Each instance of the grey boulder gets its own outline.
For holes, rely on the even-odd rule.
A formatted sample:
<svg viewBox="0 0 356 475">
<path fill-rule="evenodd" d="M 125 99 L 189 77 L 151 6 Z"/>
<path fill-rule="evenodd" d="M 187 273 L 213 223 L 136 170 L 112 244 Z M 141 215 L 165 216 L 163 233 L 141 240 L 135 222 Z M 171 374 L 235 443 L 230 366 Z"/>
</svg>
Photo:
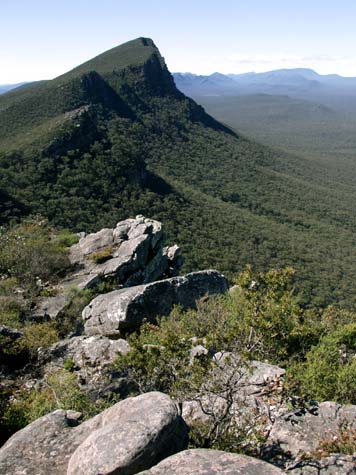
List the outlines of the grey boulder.
<svg viewBox="0 0 356 475">
<path fill-rule="evenodd" d="M 267 463 L 257 459 L 243 455 L 214 450 L 201 449 L 183 451 L 164 460 L 156 466 L 149 470 L 140 473 L 139 475 L 234 475 L 281 475 L 285 472 Z"/>
<path fill-rule="evenodd" d="M 148 468 L 175 452 L 186 448 L 188 442 L 187 429 L 179 415 L 176 406 L 169 397 L 161 393 L 153 392 L 120 402 L 89 420 L 79 424 L 80 414 L 73 411 L 58 410 L 38 419 L 13 435 L 0 450 L 0 473 L 10 475 L 39 475 L 122 474 L 129 475 Z"/>
<path fill-rule="evenodd" d="M 282 452 L 286 457 L 285 465 L 289 473 L 296 475 L 345 475 L 356 474 L 356 457 L 351 455 L 345 455 L 334 453 L 327 456 L 323 450 L 322 441 L 332 443 L 340 438 L 341 430 L 350 431 L 350 436 L 356 429 L 356 406 L 352 405 L 342 406 L 333 402 L 323 402 L 308 410 L 304 409 L 286 412 L 279 417 L 275 422 L 268 438 L 266 449 L 270 452 L 273 459 L 273 453 Z"/>
<path fill-rule="evenodd" d="M 57 410 L 36 420 L 21 430 L 15 433 L 0 449 L 0 473 L 8 475 L 65 475 L 67 470 L 68 462 L 71 455 L 77 446 L 89 435 L 91 431 L 100 426 L 100 420 L 98 419 L 89 421 L 78 426 L 77 415 L 73 415 L 71 411 Z"/>
<path fill-rule="evenodd" d="M 298 460 L 296 463 L 289 465 L 287 473 L 291 475 L 349 475 L 356 474 L 356 457 L 351 455 L 334 454 L 328 457 L 324 457 L 319 460 L 311 459 Z"/>
<path fill-rule="evenodd" d="M 267 435 L 271 429 L 273 422 L 279 414 L 285 408 L 281 391 L 285 370 L 277 366 L 257 361 L 243 361 L 238 355 L 228 352 L 219 352 L 214 355 L 213 360 L 214 364 L 207 379 L 202 383 L 199 393 L 194 395 L 192 399 L 184 401 L 182 407 L 182 415 L 187 424 L 201 423 L 213 426 L 216 420 L 221 418 L 226 421 L 230 420 L 232 426 L 237 432 L 241 429 L 245 430 L 249 427 L 251 434 L 257 430 L 262 434 Z"/>
<path fill-rule="evenodd" d="M 110 292 L 99 296 L 92 300 L 82 313 L 86 335 L 103 335 L 111 337 L 119 337 L 138 328 L 144 320 L 153 321 L 159 316 L 169 314 L 175 304 L 185 308 L 194 307 L 197 300 L 207 294 L 214 294 L 226 292 L 228 288 L 226 277 L 214 270 L 206 270 L 147 284 Z"/>
<path fill-rule="evenodd" d="M 150 467 L 164 458 L 186 447 L 188 443 L 187 428 L 178 414 L 176 406 L 169 397 L 160 393 L 154 392 L 126 400 L 114 406 L 114 410 L 108 409 L 103 417 L 103 427 L 94 431 L 75 451 L 70 459 L 67 472 L 68 475 L 107 475 L 112 474 L 121 475 L 132 475 L 142 470 Z"/>
<path fill-rule="evenodd" d="M 38 362 L 42 369 L 44 375 L 53 373 L 59 369 L 66 368 L 71 370 L 77 376 L 83 390 L 90 394 L 93 397 L 98 397 L 110 391 L 120 392 L 124 383 L 121 378 L 115 377 L 115 372 L 112 371 L 112 364 L 119 354 L 126 354 L 131 348 L 125 339 L 112 340 L 103 336 L 93 336 L 89 337 L 81 336 L 64 340 L 54 344 L 49 348 L 41 348 L 38 353 Z"/>
<path fill-rule="evenodd" d="M 291 411 L 284 414 L 277 418 L 269 435 L 268 443 L 274 446 L 278 446 L 285 452 L 290 453 L 293 459 L 318 450 L 321 440 L 326 440 L 339 435 L 341 428 L 346 427 L 350 430 L 356 430 L 356 406 L 352 405 L 348 405 L 342 406 L 333 402 L 322 402 L 316 406 L 311 410 L 305 410 Z"/>
</svg>

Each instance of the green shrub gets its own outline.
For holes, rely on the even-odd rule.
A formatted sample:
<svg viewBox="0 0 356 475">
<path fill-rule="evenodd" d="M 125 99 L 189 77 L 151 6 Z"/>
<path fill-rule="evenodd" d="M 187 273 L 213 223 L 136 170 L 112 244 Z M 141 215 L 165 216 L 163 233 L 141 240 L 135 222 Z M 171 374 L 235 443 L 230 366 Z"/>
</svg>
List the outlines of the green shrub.
<svg viewBox="0 0 356 475">
<path fill-rule="evenodd" d="M 350 324 L 341 327 L 329 334 L 327 334 L 321 338 L 319 343 L 307 353 L 305 362 L 300 362 L 288 368 L 287 374 L 288 384 L 292 387 L 294 391 L 307 398 L 320 401 L 331 400 L 344 404 L 350 403 L 355 405 L 356 401 L 356 324 Z"/>
<path fill-rule="evenodd" d="M 303 310 L 298 303 L 298 299 L 292 288 L 294 272 L 293 268 L 273 269 L 265 273 L 253 274 L 251 268 L 247 267 L 245 272 L 241 273 L 236 282 L 237 286 L 232 293 L 231 300 L 234 316 L 231 322 L 229 333 L 229 339 L 238 339 L 242 350 L 247 351 L 254 359 L 266 359 L 275 364 L 286 365 L 291 359 L 296 357 L 301 358 L 313 343 L 318 341 L 323 328 L 318 316 L 315 312 Z"/>
<path fill-rule="evenodd" d="M 75 366 L 75 364 L 73 360 L 69 358 L 64 361 L 63 368 L 68 371 L 71 372 L 74 370 Z"/>
<path fill-rule="evenodd" d="M 32 360 L 36 360 L 38 349 L 41 347 L 48 347 L 59 340 L 59 338 L 55 322 L 44 322 L 42 323 L 25 325 L 21 330 L 24 335 L 14 340 L 10 337 L 0 336 L 0 363 L 14 369 L 23 367 Z"/>
<path fill-rule="evenodd" d="M 4 404 L 1 424 L 9 432 L 13 432 L 20 429 L 31 422 L 44 415 L 57 409 L 74 410 L 81 412 L 84 419 L 91 417 L 104 409 L 108 404 L 103 401 L 92 401 L 87 394 L 82 391 L 78 383 L 77 376 L 73 373 L 64 370 L 60 370 L 49 375 L 39 388 L 36 388 L 29 391 L 25 390 L 21 390 L 12 395 L 11 400 Z"/>
<path fill-rule="evenodd" d="M 106 261 L 112 257 L 113 247 L 111 246 L 107 246 L 93 253 L 89 256 L 91 260 L 98 264 L 102 263 Z"/>
<path fill-rule="evenodd" d="M 8 296 L 0 296 L 0 325 L 8 326 L 15 328 L 22 326 L 22 317 L 24 310 L 24 304 L 20 302 L 17 298 Z"/>
<path fill-rule="evenodd" d="M 117 360 L 116 364 L 116 368 L 120 371 L 128 373 L 129 380 L 138 393 L 142 393 L 156 390 L 171 394 L 177 397 L 189 383 L 189 379 L 193 376 L 192 369 L 189 364 L 189 358 L 191 347 L 191 341 L 183 336 L 176 326 L 167 319 L 162 319 L 160 327 L 149 324 L 145 324 L 141 329 L 140 334 L 132 336 L 129 340 L 132 350 L 125 355 L 120 355 Z"/>
<path fill-rule="evenodd" d="M 66 337 L 70 333 L 80 333 L 83 323 L 81 316 L 82 311 L 87 304 L 93 299 L 96 293 L 93 289 L 86 289 L 82 290 L 76 287 L 72 287 L 68 289 L 66 294 L 69 305 L 64 310 L 60 320 L 57 325 L 57 329 L 60 337 L 62 338 Z"/>
<path fill-rule="evenodd" d="M 57 330 L 57 326 L 56 322 L 49 321 L 51 322 L 45 322 L 33 324 L 28 324 L 23 328 L 24 336 L 18 340 L 17 345 L 20 350 L 26 350 L 34 358 L 37 354 L 37 350 L 41 347 L 45 348 L 50 346 L 59 340 L 59 335 Z"/>
<path fill-rule="evenodd" d="M 62 230 L 58 231 L 53 239 L 53 243 L 54 245 L 64 249 L 68 248 L 73 245 L 77 243 L 79 240 L 79 235 L 68 230 Z"/>
<path fill-rule="evenodd" d="M 22 223 L 11 228 L 7 229 L 2 228 L 0 234 L 0 274 L 10 278 L 15 278 L 26 291 L 32 295 L 37 294 L 43 283 L 54 281 L 66 271 L 70 265 L 69 261 L 67 248 L 57 241 L 54 232 L 45 220 L 38 218 L 36 219 L 23 221 Z"/>
</svg>

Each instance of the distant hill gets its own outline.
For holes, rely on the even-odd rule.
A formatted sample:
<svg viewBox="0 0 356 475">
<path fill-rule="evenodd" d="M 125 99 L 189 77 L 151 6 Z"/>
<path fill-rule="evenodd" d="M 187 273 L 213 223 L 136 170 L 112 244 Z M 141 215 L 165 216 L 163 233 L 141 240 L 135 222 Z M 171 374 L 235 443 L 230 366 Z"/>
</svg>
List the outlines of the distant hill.
<svg viewBox="0 0 356 475">
<path fill-rule="evenodd" d="M 333 168 L 337 174 L 342 173 L 348 175 L 350 164 L 340 165 L 340 160 L 353 158 L 356 145 L 356 78 L 347 78 L 335 74 L 321 75 L 310 69 L 298 68 L 277 70 L 264 73 L 253 73 L 224 75 L 217 73 L 207 76 L 199 76 L 189 73 L 174 73 L 176 85 L 205 108 L 211 115 L 234 129 L 244 133 L 267 145 L 298 153 L 310 158 L 322 160 Z"/>
<path fill-rule="evenodd" d="M 22 83 L 12 84 L 8 84 L 0 85 L 0 94 L 4 94 L 4 93 L 16 88 L 22 86 L 26 84 L 26 82 L 20 82 Z"/>
<path fill-rule="evenodd" d="M 143 213 L 166 223 L 168 237 L 181 245 L 186 258 L 185 271 L 206 267 L 215 267 L 231 276 L 249 263 L 258 269 L 291 265 L 298 270 L 296 287 L 302 289 L 304 305 L 338 303 L 348 305 L 356 303 L 355 281 L 356 265 L 350 257 L 356 252 L 356 217 L 354 209 L 356 194 L 356 176 L 353 162 L 340 162 L 335 173 L 335 164 L 274 150 L 245 137 L 208 115 L 204 109 L 177 89 L 161 55 L 151 39 L 139 38 L 106 52 L 53 80 L 27 85 L 0 96 L 0 194 L 7 203 L 0 208 L 2 223 L 32 213 L 44 215 L 54 224 L 87 231 L 113 226 L 120 219 Z M 216 85 L 234 83 L 234 79 L 215 75 L 211 80 Z M 325 107 L 310 114 L 334 113 Z M 286 105 L 280 105 L 281 114 Z"/>
<path fill-rule="evenodd" d="M 287 95 L 293 98 L 319 102 L 329 106 L 348 109 L 354 107 L 356 103 L 356 78 L 350 78 L 337 75 L 321 75 L 310 69 L 301 68 L 276 70 L 263 73 L 257 73 L 231 74 L 225 75 L 217 73 L 207 76 L 201 76 L 188 73 L 175 73 L 174 76 L 177 87 L 190 97 L 203 96 L 224 96 L 261 94 Z"/>
</svg>

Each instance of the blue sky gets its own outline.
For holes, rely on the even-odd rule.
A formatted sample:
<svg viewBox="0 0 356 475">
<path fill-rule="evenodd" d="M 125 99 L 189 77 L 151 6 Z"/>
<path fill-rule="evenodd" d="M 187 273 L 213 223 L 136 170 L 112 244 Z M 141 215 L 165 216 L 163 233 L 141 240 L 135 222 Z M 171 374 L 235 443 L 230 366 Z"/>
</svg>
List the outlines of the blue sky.
<svg viewBox="0 0 356 475">
<path fill-rule="evenodd" d="M 171 71 L 189 71 L 206 75 L 215 71 L 237 73 L 251 71 L 263 71 L 286 67 L 310 67 L 321 73 L 337 73 L 348 76 L 356 76 L 356 2 L 352 0 L 283 0 L 125 0 L 0 0 L 0 84 L 56 77 L 84 61 L 112 47 L 139 36 L 151 37 L 159 48 Z"/>
</svg>

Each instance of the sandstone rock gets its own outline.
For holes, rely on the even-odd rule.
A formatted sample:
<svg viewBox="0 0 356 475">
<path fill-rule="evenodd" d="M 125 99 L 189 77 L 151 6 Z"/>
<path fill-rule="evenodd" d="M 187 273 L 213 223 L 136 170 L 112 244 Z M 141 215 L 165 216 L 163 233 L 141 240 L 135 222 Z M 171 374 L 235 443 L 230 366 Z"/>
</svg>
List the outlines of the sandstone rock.
<svg viewBox="0 0 356 475">
<path fill-rule="evenodd" d="M 38 321 L 42 321 L 50 319 L 55 319 L 65 307 L 69 304 L 70 300 L 65 293 L 61 293 L 61 294 L 49 297 L 43 298 L 38 298 L 35 309 L 31 313 L 31 319 Z"/>
<path fill-rule="evenodd" d="M 13 435 L 0 450 L 0 473 L 11 475 L 65 475 L 67 470 L 68 462 L 71 455 L 76 448 L 90 433 L 93 430 L 100 425 L 99 418 L 91 424 L 88 422 L 75 427 L 77 421 L 67 417 L 67 411 L 62 410 L 58 410 L 38 419 Z"/>
<path fill-rule="evenodd" d="M 356 429 L 356 406 L 352 405 L 348 405 L 342 406 L 333 402 L 322 402 L 310 411 L 306 410 L 293 411 L 287 412 L 279 417 L 275 422 L 269 436 L 268 443 L 273 446 L 277 446 L 285 452 L 288 452 L 293 458 L 297 458 L 303 455 L 317 450 L 321 440 L 331 439 L 340 433 L 340 428 Z"/>
<path fill-rule="evenodd" d="M 157 221 L 138 216 L 134 219 L 128 219 L 118 223 L 115 229 L 103 229 L 96 233 L 85 235 L 76 244 L 71 247 L 70 255 L 73 271 L 52 290 L 57 294 L 50 297 L 39 298 L 32 312 L 32 318 L 38 320 L 59 318 L 63 309 L 71 302 L 71 289 L 74 287 L 82 290 L 95 287 L 104 281 L 109 281 L 119 288 L 147 283 L 161 278 L 175 276 L 182 263 L 179 248 L 175 246 L 168 248 L 164 248 L 162 243 L 163 237 L 162 225 Z"/>
<path fill-rule="evenodd" d="M 49 348 L 40 350 L 38 356 L 38 364 L 43 367 L 43 374 L 45 375 L 71 364 L 71 370 L 77 375 L 83 390 L 96 397 L 100 397 L 103 393 L 123 389 L 123 382 L 119 376 L 112 373 L 111 366 L 118 354 L 126 354 L 130 349 L 128 343 L 124 339 L 114 340 L 101 336 L 94 336 L 90 337 L 80 336 L 60 341 Z"/>
<path fill-rule="evenodd" d="M 142 472 L 138 475 L 262 475 L 281 475 L 285 472 L 267 463 L 254 458 L 243 455 L 229 453 L 221 451 L 204 449 L 196 449 L 183 451 L 164 460 L 156 466 L 147 471 Z"/>
<path fill-rule="evenodd" d="M 93 336 L 89 337 L 81 336 L 63 340 L 54 344 L 49 349 L 45 350 L 47 358 L 55 361 L 57 366 L 62 361 L 70 358 L 79 369 L 87 366 L 96 367 L 104 367 L 112 363 L 118 353 L 125 354 L 130 350 L 129 345 L 126 340 L 121 339 L 117 340 L 110 340 L 109 338 L 101 336 Z"/>
<path fill-rule="evenodd" d="M 356 473 L 356 457 L 350 455 L 348 456 L 344 455 L 336 454 L 329 457 L 322 458 L 321 460 L 300 460 L 296 463 L 289 464 L 287 473 L 293 475 L 351 475 Z"/>
<path fill-rule="evenodd" d="M 38 419 L 12 436 L 0 450 L 0 473 L 11 475 L 30 475 L 103 474 L 110 473 L 130 475 L 150 467 L 165 457 L 187 446 L 187 429 L 179 416 L 175 405 L 168 396 L 155 392 L 122 401 L 89 420 L 78 425 L 78 412 L 58 410 Z"/>
<path fill-rule="evenodd" d="M 80 239 L 78 244 L 72 246 L 71 251 L 71 258 L 72 262 L 76 262 L 82 258 L 92 253 L 112 244 L 113 242 L 113 229 L 105 228 L 96 233 L 90 234 Z"/>
<path fill-rule="evenodd" d="M 215 364 L 209 376 L 200 389 L 200 395 L 192 400 L 183 401 L 182 414 L 184 419 L 189 426 L 196 422 L 210 424 L 228 411 L 232 426 L 238 431 L 241 426 L 244 430 L 251 427 L 251 432 L 258 430 L 268 436 L 274 420 L 285 407 L 281 393 L 281 379 L 286 371 L 281 368 L 263 362 L 255 361 L 243 362 L 238 356 L 228 352 L 219 352 L 214 355 Z"/>
<path fill-rule="evenodd" d="M 203 345 L 197 345 L 193 346 L 190 352 L 189 362 L 192 364 L 195 358 L 199 359 L 200 357 L 207 356 L 209 352 Z"/>
<path fill-rule="evenodd" d="M 96 297 L 84 310 L 82 314 L 85 326 L 85 334 L 90 335 L 100 334 L 112 337 L 118 337 L 139 327 L 144 320 L 154 321 L 158 316 L 169 314 L 174 305 L 180 305 L 184 308 L 193 307 L 198 299 L 207 294 L 224 293 L 228 287 L 225 277 L 216 271 L 206 270 L 148 284 L 115 291 Z"/>
<path fill-rule="evenodd" d="M 148 393 L 136 398 L 130 398 L 118 404 L 113 412 L 110 408 L 103 417 L 103 427 L 94 431 L 74 452 L 69 462 L 67 475 L 95 475 L 100 474 L 104 475 L 115 474 L 131 475 L 150 467 L 167 456 L 186 447 L 188 442 L 187 429 L 177 413 L 177 408 L 168 396 L 158 393 Z"/>
</svg>

